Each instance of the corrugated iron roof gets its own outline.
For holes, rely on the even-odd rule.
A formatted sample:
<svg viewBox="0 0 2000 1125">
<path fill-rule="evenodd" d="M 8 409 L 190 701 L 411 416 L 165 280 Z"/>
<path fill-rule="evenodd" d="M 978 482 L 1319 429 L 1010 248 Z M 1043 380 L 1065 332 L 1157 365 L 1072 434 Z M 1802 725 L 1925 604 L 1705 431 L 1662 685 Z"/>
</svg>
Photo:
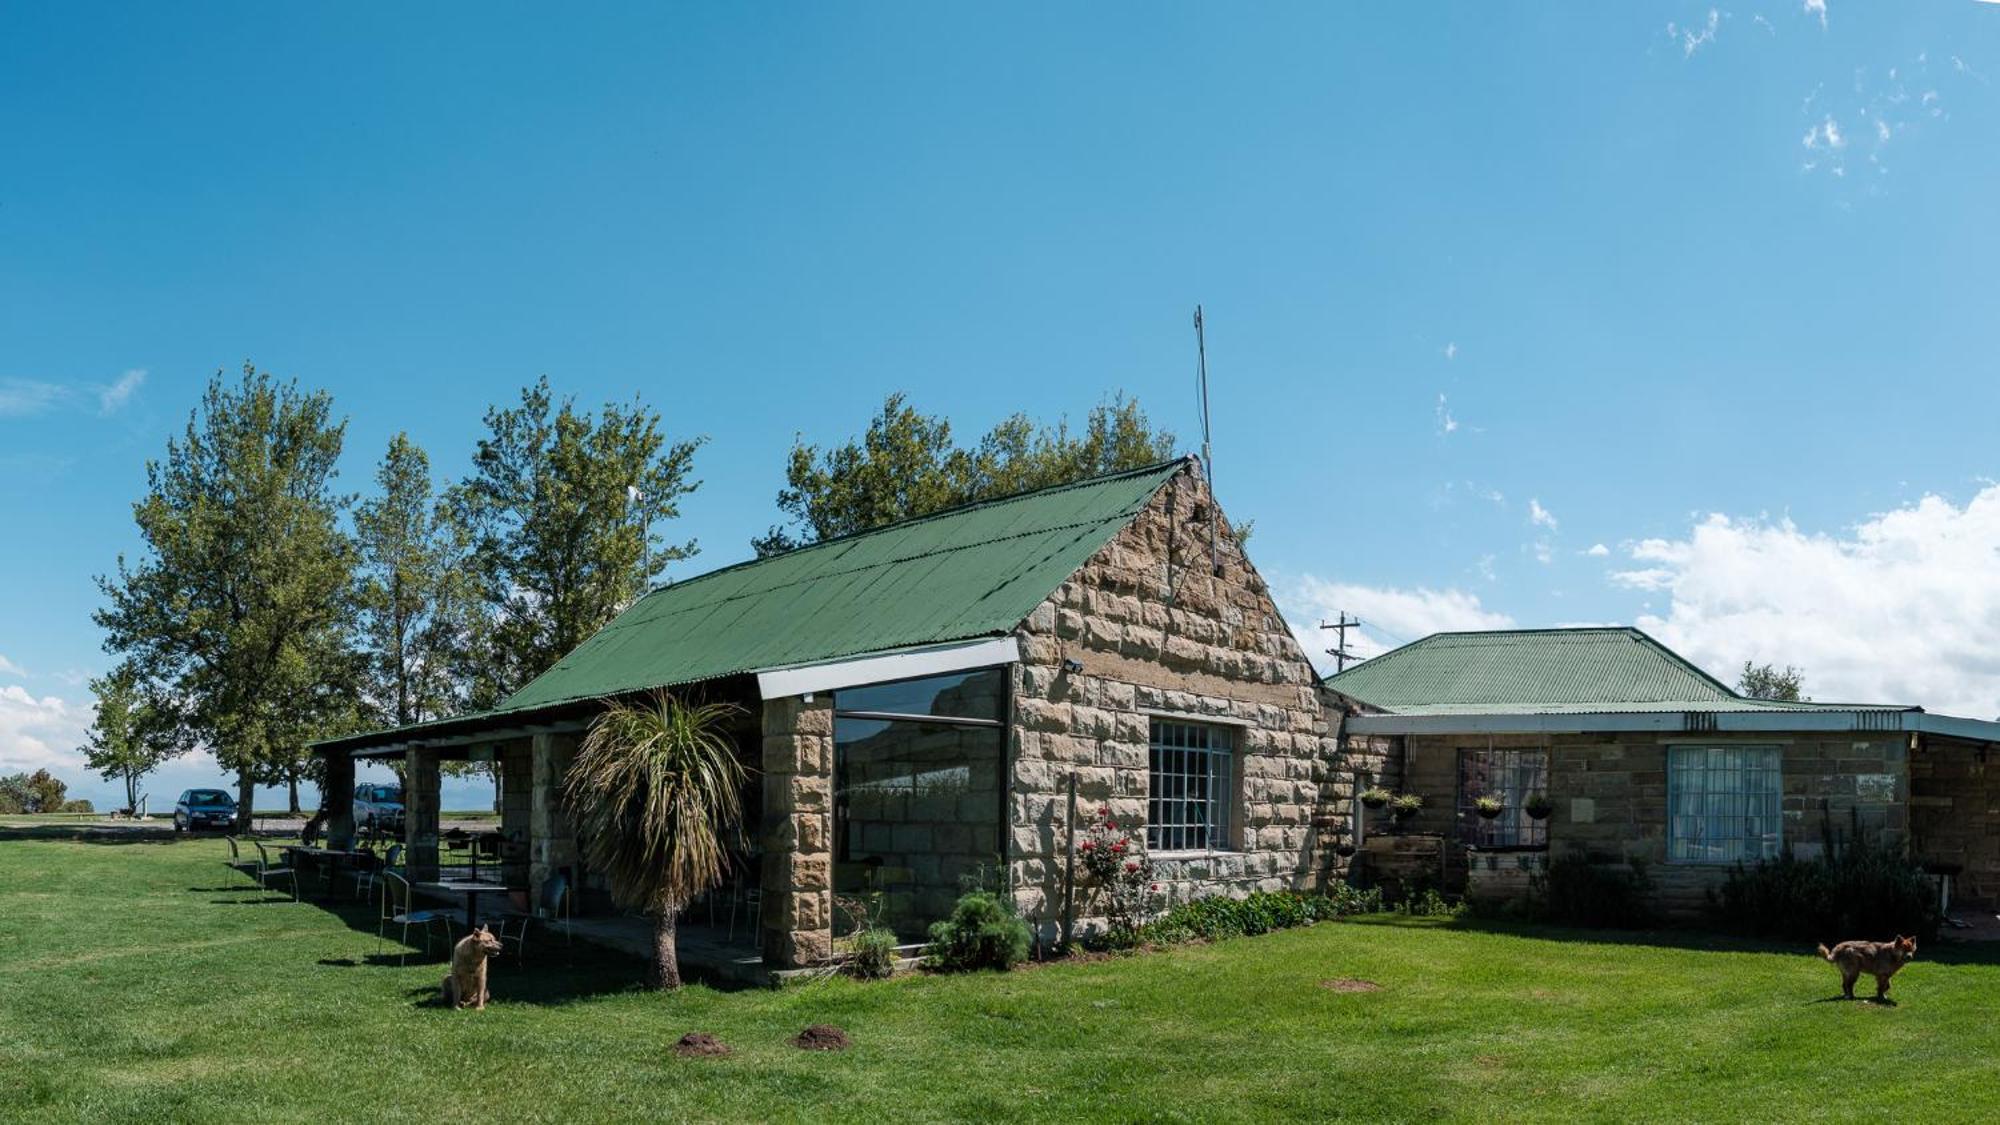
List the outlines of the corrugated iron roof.
<svg viewBox="0 0 2000 1125">
<path fill-rule="evenodd" d="M 1181 460 L 965 506 L 725 568 L 651 591 L 547 671 L 483 715 L 460 717 L 403 729 L 404 735 L 447 725 L 456 727 L 590 699 L 744 673 L 1008 633 L 1147 505 L 1164 484 L 1191 462 Z M 327 742 L 359 747 L 391 731 Z"/>
<path fill-rule="evenodd" d="M 1323 681 L 1333 690 L 1380 710 L 1409 715 L 1555 714 L 1691 711 L 1843 710 L 1900 709 L 1870 705 L 1774 702 L 1743 697 L 1639 629 L 1626 627 L 1438 633 L 1364 662 Z"/>
</svg>

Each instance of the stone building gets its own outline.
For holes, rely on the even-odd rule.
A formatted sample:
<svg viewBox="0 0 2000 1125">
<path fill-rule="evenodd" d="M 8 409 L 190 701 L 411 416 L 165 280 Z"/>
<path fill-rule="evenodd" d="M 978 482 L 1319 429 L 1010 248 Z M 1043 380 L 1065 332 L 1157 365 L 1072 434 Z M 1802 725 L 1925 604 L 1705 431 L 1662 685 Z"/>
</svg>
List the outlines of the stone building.
<svg viewBox="0 0 2000 1125">
<path fill-rule="evenodd" d="M 559 794 L 566 762 L 601 701 L 657 689 L 744 706 L 737 744 L 754 778 L 729 901 L 757 901 L 763 963 L 780 969 L 823 962 L 842 924 L 835 898 L 868 900 L 906 940 L 915 940 L 971 884 L 1005 889 L 1045 938 L 1094 924 L 1095 898 L 1071 876 L 1072 836 L 1097 809 L 1143 833 L 1168 898 L 1320 886 L 1346 872 L 1355 772 L 1386 769 L 1369 740 L 1346 748 L 1313 670 L 1212 500 L 1197 464 L 1192 458 L 958 508 L 659 587 L 493 711 L 324 742 L 334 837 L 354 832 L 345 804 L 355 758 L 396 758 L 405 766 L 408 862 L 420 873 L 438 863 L 438 763 L 453 758 L 494 762 L 502 779 L 502 879 L 537 888 L 559 872 L 571 886 L 602 887 L 584 866 Z M 584 912 L 615 913 L 605 899 L 584 895 Z"/>
<path fill-rule="evenodd" d="M 1636 628 L 1584 628 L 1436 634 L 1329 677 L 1324 684 L 1348 711 L 1347 736 L 1380 744 L 1381 768 L 1368 782 L 1423 798 L 1423 808 L 1399 822 L 1386 810 L 1363 812 L 1364 862 L 1388 879 L 1429 882 L 1476 897 L 1520 895 L 1553 854 L 1571 852 L 1603 864 L 1644 863 L 1663 912 L 1691 917 L 1733 863 L 1774 857 L 1786 849 L 1805 859 L 1857 836 L 1903 843 L 1935 872 L 1952 875 L 1957 897 L 1994 906 L 2000 886 L 2000 782 L 1987 780 L 1987 753 L 2000 739 L 2000 723 L 1929 714 L 1917 707 L 1765 701 L 1739 695 Z M 1524 810 L 1535 794 L 1548 798 L 1550 814 L 1538 820 Z M 1483 795 L 1501 800 L 1499 816 L 1482 816 L 1477 803 Z"/>
</svg>

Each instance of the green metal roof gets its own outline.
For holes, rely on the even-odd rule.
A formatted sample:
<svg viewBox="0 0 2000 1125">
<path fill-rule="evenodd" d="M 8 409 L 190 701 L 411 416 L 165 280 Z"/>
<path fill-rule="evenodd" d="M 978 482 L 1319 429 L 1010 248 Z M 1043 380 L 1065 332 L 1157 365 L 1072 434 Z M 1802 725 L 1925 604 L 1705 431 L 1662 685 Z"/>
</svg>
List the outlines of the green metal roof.
<svg viewBox="0 0 2000 1125">
<path fill-rule="evenodd" d="M 405 734 L 447 726 L 459 728 L 498 718 L 611 695 L 911 647 L 1007 634 L 1146 506 L 1161 487 L 1190 462 L 1181 460 L 956 508 L 719 570 L 651 591 L 544 673 L 489 712 L 403 728 Z M 362 746 L 390 732 L 327 741 L 322 746 Z"/>
<path fill-rule="evenodd" d="M 1329 688 L 1377 709 L 1401 715 L 1570 714 L 1661 711 L 1897 710 L 1902 708 L 1812 703 L 1784 703 L 1743 697 L 1639 629 L 1617 627 L 1439 633 L 1361 663 L 1323 681 Z"/>
</svg>

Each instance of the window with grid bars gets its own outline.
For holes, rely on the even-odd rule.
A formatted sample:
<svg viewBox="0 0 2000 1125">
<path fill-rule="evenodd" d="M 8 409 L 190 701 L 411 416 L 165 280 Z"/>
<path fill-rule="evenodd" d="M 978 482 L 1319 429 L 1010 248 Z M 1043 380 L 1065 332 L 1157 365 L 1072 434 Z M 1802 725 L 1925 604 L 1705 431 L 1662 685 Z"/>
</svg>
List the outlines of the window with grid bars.
<svg viewBox="0 0 2000 1125">
<path fill-rule="evenodd" d="M 1150 730 L 1147 841 L 1149 850 L 1167 852 L 1230 849 L 1231 808 L 1233 804 L 1232 733 L 1228 728 L 1154 718 Z"/>
<path fill-rule="evenodd" d="M 1728 863 L 1776 858 L 1781 847 L 1782 785 L 1779 748 L 1771 747 L 1720 747 L 1678 746 L 1669 748 L 1668 768 L 1669 814 L 1668 860 L 1691 863 Z"/>
<path fill-rule="evenodd" d="M 1461 750 L 1458 810 L 1462 841 L 1483 848 L 1547 846 L 1547 824 L 1526 815 L 1522 808 L 1529 796 L 1548 791 L 1548 755 L 1545 749 L 1473 748 Z M 1482 796 L 1498 796 L 1504 804 L 1500 816 L 1490 819 L 1477 815 L 1476 800 Z"/>
</svg>

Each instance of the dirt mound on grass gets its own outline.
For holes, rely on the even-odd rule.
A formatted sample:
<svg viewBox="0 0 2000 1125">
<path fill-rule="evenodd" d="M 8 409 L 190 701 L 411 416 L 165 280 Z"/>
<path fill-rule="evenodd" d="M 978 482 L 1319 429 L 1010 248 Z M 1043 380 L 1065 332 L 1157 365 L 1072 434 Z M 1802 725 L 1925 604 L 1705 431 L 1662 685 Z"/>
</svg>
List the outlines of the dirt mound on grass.
<svg viewBox="0 0 2000 1125">
<path fill-rule="evenodd" d="M 806 1028 L 789 1042 L 796 1047 L 807 1050 L 838 1051 L 846 1049 L 852 1044 L 843 1029 L 829 1025 L 814 1025 Z"/>
<path fill-rule="evenodd" d="M 727 1055 L 732 1051 L 730 1047 L 716 1039 L 713 1035 L 705 1033 L 689 1033 L 682 1036 L 675 1045 L 675 1052 L 684 1057 L 717 1057 Z"/>
<path fill-rule="evenodd" d="M 1339 978 L 1320 981 L 1319 987 L 1338 993 L 1364 993 L 1380 991 L 1382 986 L 1374 982 L 1355 978 Z"/>
</svg>

